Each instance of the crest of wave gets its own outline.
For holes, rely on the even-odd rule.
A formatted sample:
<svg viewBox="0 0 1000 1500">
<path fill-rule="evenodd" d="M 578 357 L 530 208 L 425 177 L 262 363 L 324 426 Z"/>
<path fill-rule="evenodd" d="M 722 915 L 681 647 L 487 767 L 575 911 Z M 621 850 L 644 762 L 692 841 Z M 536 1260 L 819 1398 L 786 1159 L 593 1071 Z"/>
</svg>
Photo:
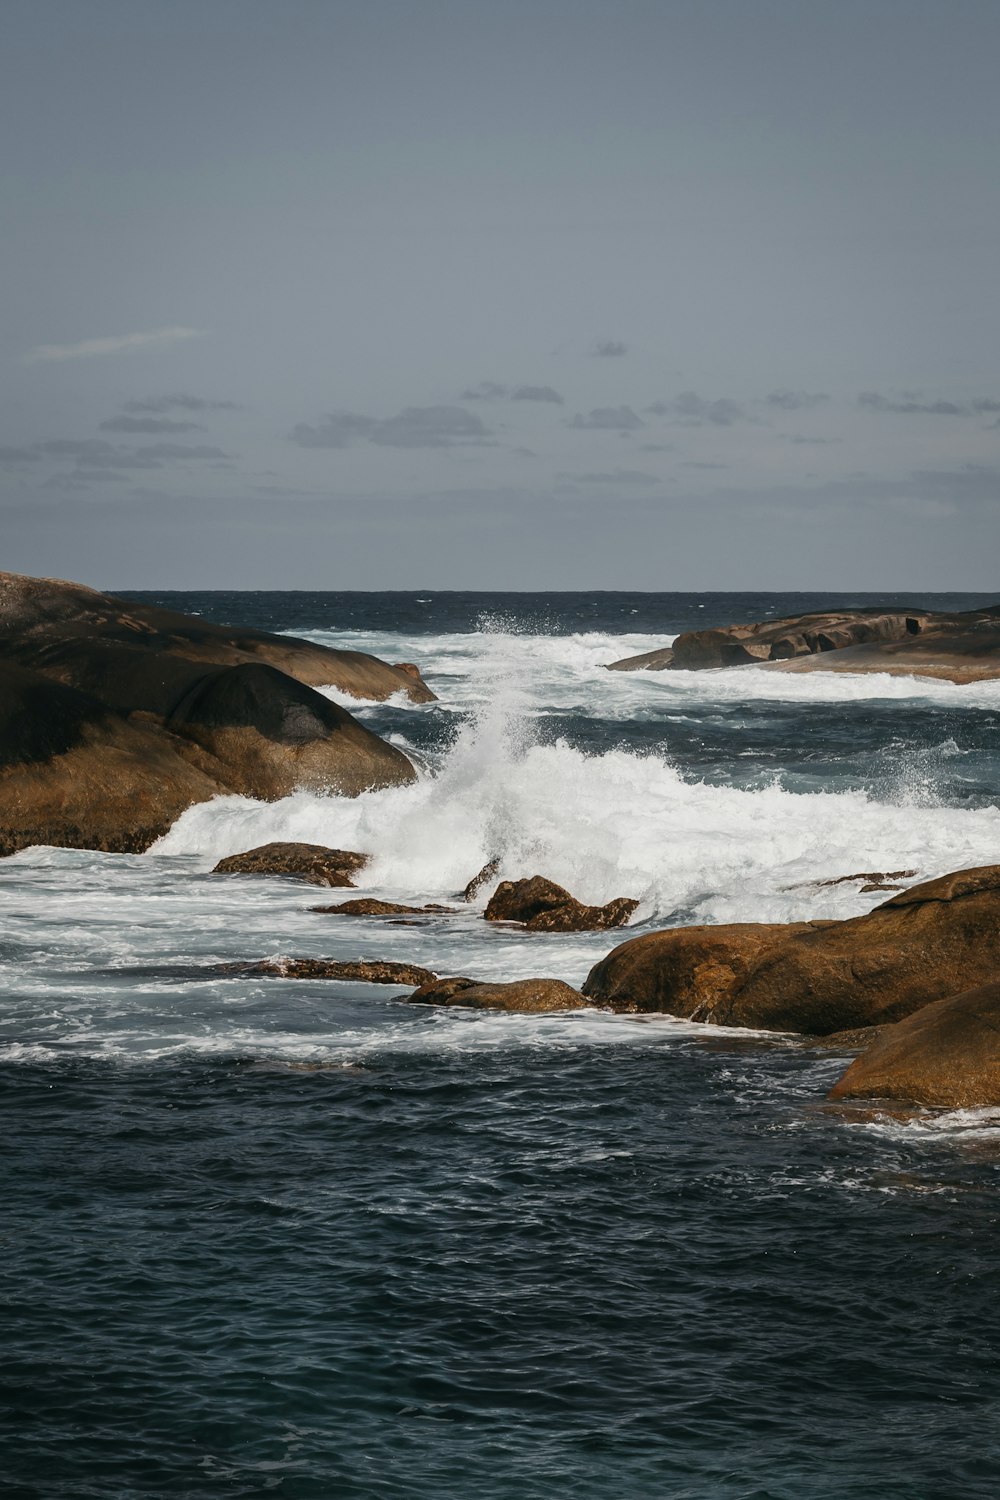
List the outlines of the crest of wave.
<svg viewBox="0 0 1000 1500">
<path fill-rule="evenodd" d="M 589 756 L 562 742 L 538 744 L 529 718 L 531 661 L 517 637 L 498 633 L 485 636 L 481 676 L 486 696 L 458 733 L 434 774 L 423 774 L 415 784 L 347 798 L 300 792 L 270 805 L 233 795 L 189 809 L 151 852 L 202 856 L 207 869 L 221 857 L 274 840 L 306 841 L 372 853 L 370 887 L 404 899 L 453 897 L 488 860 L 498 857 L 503 877 L 544 874 L 591 903 L 626 894 L 642 900 L 639 918 L 722 921 L 850 915 L 882 899 L 843 885 L 803 893 L 806 883 L 866 870 L 916 869 L 923 878 L 966 866 L 993 862 L 1000 839 L 1000 809 L 961 809 L 915 804 L 904 789 L 882 802 L 860 792 L 793 794 L 776 785 L 753 792 L 684 781 L 666 759 L 618 750 Z"/>
</svg>

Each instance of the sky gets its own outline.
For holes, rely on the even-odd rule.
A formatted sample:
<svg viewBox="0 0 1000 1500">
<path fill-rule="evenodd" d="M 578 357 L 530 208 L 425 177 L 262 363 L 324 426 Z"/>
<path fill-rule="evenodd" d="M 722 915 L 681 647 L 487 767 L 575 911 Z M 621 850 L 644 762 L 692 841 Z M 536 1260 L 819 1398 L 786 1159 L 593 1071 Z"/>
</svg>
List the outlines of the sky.
<svg viewBox="0 0 1000 1500">
<path fill-rule="evenodd" d="M 1000 4 L 989 0 L 341 0 L 5 0 L 0 72 L 0 247 L 5 305 L 0 334 L 0 568 L 123 588 L 1000 590 Z"/>
</svg>

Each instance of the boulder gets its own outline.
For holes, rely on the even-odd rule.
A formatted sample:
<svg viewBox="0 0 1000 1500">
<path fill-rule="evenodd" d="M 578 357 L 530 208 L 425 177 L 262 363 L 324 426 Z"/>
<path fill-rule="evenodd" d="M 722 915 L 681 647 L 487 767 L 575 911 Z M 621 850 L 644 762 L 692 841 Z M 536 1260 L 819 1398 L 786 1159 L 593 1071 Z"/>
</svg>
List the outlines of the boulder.
<svg viewBox="0 0 1000 1500">
<path fill-rule="evenodd" d="M 589 998 L 621 1009 L 660 1010 L 717 1024 L 800 1032 L 818 1036 L 897 1021 L 935 1000 L 991 981 L 1000 966 L 1000 865 L 958 872 L 902 891 L 864 916 L 843 921 L 685 928 L 645 935 L 620 946 L 593 968 L 582 989 Z"/>
<path fill-rule="evenodd" d="M 855 1060 L 830 1091 L 830 1100 L 876 1098 L 953 1109 L 1000 1105 L 1000 983 L 994 982 L 934 1002 L 882 1031 L 870 1047 Z"/>
<path fill-rule="evenodd" d="M 493 879 L 499 870 L 501 862 L 499 857 L 494 857 L 487 862 L 478 873 L 469 882 L 462 892 L 462 897 L 466 902 L 471 903 L 482 888 Z"/>
<path fill-rule="evenodd" d="M 484 913 L 485 920 L 518 922 L 530 931 L 575 932 L 623 926 L 639 905 L 639 901 L 628 898 L 617 898 L 603 906 L 587 906 L 574 899 L 568 891 L 543 877 L 537 876 L 515 882 L 505 881 L 500 883 L 490 900 Z"/>
<path fill-rule="evenodd" d="M 88 688 L 88 649 L 99 645 L 124 647 L 150 660 L 165 654 L 208 668 L 253 663 L 267 664 L 311 686 L 337 688 L 355 698 L 383 701 L 401 690 L 414 702 L 434 701 L 435 696 L 413 668 L 398 668 L 365 653 L 335 649 L 291 637 L 248 628 L 215 625 L 197 617 L 135 601 L 129 601 L 69 582 L 0 572 L 0 653 L 24 665 L 49 673 L 69 685 Z"/>
<path fill-rule="evenodd" d="M 127 721 L 95 698 L 0 659 L 0 856 L 37 844 L 133 853 L 141 852 L 166 832 L 186 808 L 228 790 L 219 766 L 196 747 L 145 723 Z"/>
<path fill-rule="evenodd" d="M 580 1008 L 588 1003 L 578 991 L 557 979 L 537 978 L 505 983 L 480 983 L 462 976 L 433 980 L 423 984 L 409 998 L 410 1003 L 537 1013 Z"/>
<path fill-rule="evenodd" d="M 664 647 L 622 659 L 606 665 L 606 670 L 621 671 L 658 671 L 670 668 L 674 665 L 674 653 L 672 647 Z"/>
<path fill-rule="evenodd" d="M 314 885 L 333 887 L 353 887 L 355 883 L 352 877 L 365 867 L 369 860 L 369 855 L 307 843 L 274 842 L 219 860 L 212 874 L 253 874 L 293 876 Z"/>
<path fill-rule="evenodd" d="M 454 912 L 454 908 L 433 904 L 421 906 L 412 906 L 380 900 L 375 898 L 356 898 L 337 904 L 311 907 L 310 911 L 322 914 L 332 914 L 354 916 L 382 916 L 405 915 L 448 914 Z"/>
<path fill-rule="evenodd" d="M 248 966 L 242 971 L 249 975 L 272 975 L 276 977 L 300 979 L 321 979 L 382 984 L 425 986 L 435 980 L 433 972 L 420 966 L 397 962 L 373 960 L 337 961 L 318 959 L 289 959 L 263 960 Z"/>
<path fill-rule="evenodd" d="M 227 783 L 234 791 L 263 800 L 275 800 L 301 788 L 353 796 L 365 791 L 414 781 L 415 771 L 405 756 L 320 693 L 268 665 L 246 664 L 215 671 L 200 677 L 167 717 L 167 728 L 199 744 L 224 766 Z"/>
</svg>

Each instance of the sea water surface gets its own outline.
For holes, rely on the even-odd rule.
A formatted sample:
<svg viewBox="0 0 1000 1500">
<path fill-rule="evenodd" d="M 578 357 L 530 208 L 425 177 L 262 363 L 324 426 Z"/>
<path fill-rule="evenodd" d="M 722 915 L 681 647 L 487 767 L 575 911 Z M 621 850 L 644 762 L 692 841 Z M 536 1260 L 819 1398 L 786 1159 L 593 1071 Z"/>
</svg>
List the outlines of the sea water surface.
<svg viewBox="0 0 1000 1500">
<path fill-rule="evenodd" d="M 485 979 L 554 974 L 576 985 L 621 934 L 529 935 L 484 924 L 481 902 L 412 925 L 313 913 L 329 894 L 287 879 L 212 876 L 218 858 L 272 839 L 302 839 L 371 853 L 362 894 L 448 903 L 491 856 L 508 876 L 544 873 L 589 902 L 637 896 L 633 932 L 681 923 L 853 916 L 881 898 L 823 880 L 867 870 L 915 870 L 909 881 L 1000 859 L 1000 682 L 963 686 L 873 674 L 607 673 L 605 663 L 664 644 L 682 629 L 838 604 L 912 604 L 893 595 L 480 595 L 424 594 L 132 594 L 226 622 L 258 625 L 418 664 L 438 703 L 344 704 L 412 756 L 418 783 L 349 800 L 301 793 L 271 805 L 231 796 L 190 810 L 147 856 L 32 848 L 0 863 L 0 1082 L 4 1103 L 0 1494 L 59 1500 L 232 1496 L 636 1500 L 964 1500 L 1000 1489 L 1000 1111 L 884 1113 L 823 1103 L 847 1057 L 787 1038 L 587 1012 L 539 1017 L 406 1008 L 391 987 L 231 976 L 219 964 L 274 955 L 401 959 Z M 917 601 L 955 609 L 992 601 L 972 594 Z"/>
</svg>

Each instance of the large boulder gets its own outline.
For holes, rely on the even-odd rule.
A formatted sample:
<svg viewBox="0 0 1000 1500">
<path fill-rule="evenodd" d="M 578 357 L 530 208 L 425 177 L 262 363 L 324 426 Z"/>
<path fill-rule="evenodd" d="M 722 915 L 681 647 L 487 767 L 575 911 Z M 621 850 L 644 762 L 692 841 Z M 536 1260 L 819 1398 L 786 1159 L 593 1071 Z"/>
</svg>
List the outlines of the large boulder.
<svg viewBox="0 0 1000 1500">
<path fill-rule="evenodd" d="M 0 659 L 0 855 L 37 844 L 139 853 L 164 834 L 186 808 L 228 790 L 218 765 L 197 747 L 148 724 L 127 721 L 94 698 Z"/>
<path fill-rule="evenodd" d="M 223 874 L 284 875 L 294 877 L 315 885 L 330 887 L 353 887 L 355 883 L 352 877 L 366 866 L 369 860 L 369 855 L 308 843 L 273 842 L 220 860 L 211 873 Z"/>
<path fill-rule="evenodd" d="M 168 729 L 196 742 L 223 764 L 231 789 L 252 797 L 271 801 L 302 788 L 353 796 L 368 790 L 414 781 L 414 769 L 401 751 L 386 743 L 326 697 L 274 668 L 263 664 L 245 664 L 208 673 L 197 680 L 166 719 Z"/>
<path fill-rule="evenodd" d="M 413 702 L 432 702 L 435 696 L 409 664 L 397 668 L 365 653 L 335 649 L 291 637 L 245 627 L 218 626 L 197 617 L 135 601 L 129 601 L 70 582 L 0 572 L 0 654 L 55 677 L 67 684 L 94 691 L 89 651 L 96 646 L 121 646 L 149 661 L 166 654 L 206 668 L 253 662 L 267 664 L 313 687 L 333 687 L 355 698 L 382 701 L 402 691 Z M 130 709 L 147 705 L 131 703 L 116 705 Z"/>
<path fill-rule="evenodd" d="M 910 1016 L 884 1029 L 871 1046 L 853 1062 L 829 1093 L 830 1100 L 877 1098 L 952 1109 L 1000 1105 L 1000 982 L 995 982 L 928 1004 Z"/>
<path fill-rule="evenodd" d="M 623 926 L 639 904 L 637 900 L 617 898 L 603 906 L 586 906 L 578 901 L 564 888 L 540 876 L 514 882 L 506 881 L 500 883 L 486 907 L 484 916 L 487 921 L 508 921 L 520 923 L 529 931 L 575 932 Z"/>
<path fill-rule="evenodd" d="M 580 1008 L 588 1003 L 578 991 L 556 979 L 536 978 L 506 983 L 481 983 L 465 977 L 453 977 L 432 980 L 423 984 L 408 998 L 411 1003 L 483 1009 L 491 1009 L 525 1013 L 539 1013 Z"/>
<path fill-rule="evenodd" d="M 820 1035 L 897 1021 L 937 999 L 990 982 L 1000 967 L 1000 865 L 957 872 L 899 893 L 867 915 L 849 920 L 795 924 L 676 929 L 639 938 L 616 949 L 591 970 L 582 990 L 592 1000 L 622 1009 L 661 1010 L 714 1023 Z"/>
</svg>

